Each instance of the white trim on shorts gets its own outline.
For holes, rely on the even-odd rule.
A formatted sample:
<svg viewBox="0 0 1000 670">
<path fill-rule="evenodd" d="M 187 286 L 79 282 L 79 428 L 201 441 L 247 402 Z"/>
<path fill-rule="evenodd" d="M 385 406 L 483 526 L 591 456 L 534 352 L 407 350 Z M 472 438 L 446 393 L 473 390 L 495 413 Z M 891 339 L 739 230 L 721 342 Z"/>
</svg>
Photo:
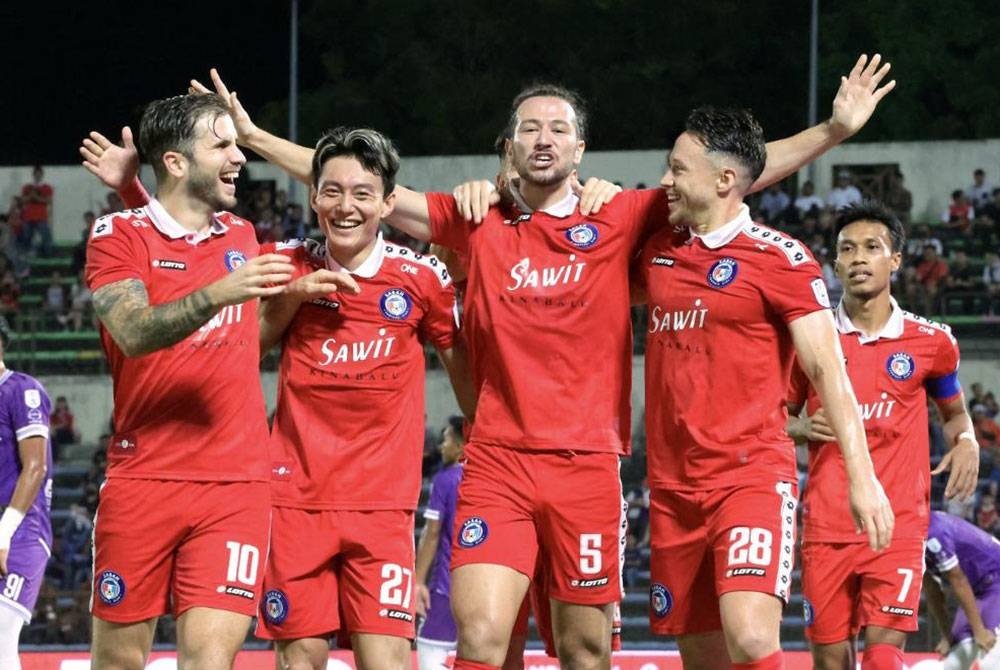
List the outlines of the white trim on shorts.
<svg viewBox="0 0 1000 670">
<path fill-rule="evenodd" d="M 774 593 L 787 604 L 792 584 L 792 570 L 794 562 L 796 510 L 798 501 L 793 492 L 793 485 L 789 482 L 778 482 L 774 487 L 780 498 L 779 514 L 781 518 L 780 540 L 778 550 L 776 575 Z M 788 503 L 792 503 L 790 509 Z"/>
</svg>

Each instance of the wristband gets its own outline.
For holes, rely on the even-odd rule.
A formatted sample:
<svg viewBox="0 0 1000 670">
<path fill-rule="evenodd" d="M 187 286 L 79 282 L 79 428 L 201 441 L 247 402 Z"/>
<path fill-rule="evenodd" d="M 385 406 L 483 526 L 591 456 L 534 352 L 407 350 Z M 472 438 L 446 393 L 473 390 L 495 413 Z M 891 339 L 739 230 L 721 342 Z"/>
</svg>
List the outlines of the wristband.
<svg viewBox="0 0 1000 670">
<path fill-rule="evenodd" d="M 0 517 L 0 550 L 5 550 L 10 548 L 12 537 L 20 525 L 24 518 L 25 514 L 12 507 L 8 506 Z"/>
<path fill-rule="evenodd" d="M 978 442 L 975 435 L 972 431 L 964 431 L 957 435 L 955 441 L 955 445 L 965 439 L 970 441 L 978 446 Z"/>
</svg>

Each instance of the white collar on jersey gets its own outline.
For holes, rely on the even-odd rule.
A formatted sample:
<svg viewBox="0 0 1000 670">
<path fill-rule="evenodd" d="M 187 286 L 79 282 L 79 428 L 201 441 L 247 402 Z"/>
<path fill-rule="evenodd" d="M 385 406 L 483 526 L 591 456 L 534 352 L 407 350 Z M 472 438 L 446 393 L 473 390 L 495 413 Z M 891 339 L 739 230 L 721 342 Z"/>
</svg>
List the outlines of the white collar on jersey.
<svg viewBox="0 0 1000 670">
<path fill-rule="evenodd" d="M 847 313 L 842 299 L 838 306 L 834 315 L 836 326 L 840 333 L 844 334 L 859 333 L 859 343 L 863 344 L 876 341 L 881 338 L 894 339 L 901 337 L 904 331 L 904 323 L 903 312 L 894 298 L 890 296 L 891 314 L 885 325 L 879 333 L 869 336 L 864 333 L 854 325 Z"/>
<path fill-rule="evenodd" d="M 579 197 L 571 191 L 564 199 L 553 205 L 540 211 L 556 218 L 565 218 L 573 214 L 576 209 L 579 202 Z M 519 188 L 512 188 L 511 193 L 516 205 L 522 212 L 530 214 L 535 210 L 528 206 L 520 193 Z"/>
<path fill-rule="evenodd" d="M 189 230 L 180 225 L 167 211 L 157 199 L 152 198 L 146 207 L 149 217 L 156 228 L 170 239 L 179 239 L 183 238 L 190 244 L 195 245 L 215 234 L 223 234 L 228 230 L 228 226 L 223 223 L 214 214 L 208 232 L 198 233 Z"/>
<path fill-rule="evenodd" d="M 693 229 L 690 229 L 690 240 L 698 238 L 710 249 L 719 249 L 731 242 L 739 233 L 745 225 L 752 222 L 748 206 L 744 204 L 740 208 L 739 214 L 734 219 L 715 230 L 703 235 L 696 234 Z"/>
<path fill-rule="evenodd" d="M 354 270 L 350 271 L 340 265 L 330 254 L 328 247 L 326 250 L 326 263 L 327 269 L 334 271 L 343 271 L 362 278 L 372 278 L 377 274 L 382 265 L 385 254 L 385 244 L 381 232 L 378 232 L 375 245 L 365 260 Z"/>
</svg>

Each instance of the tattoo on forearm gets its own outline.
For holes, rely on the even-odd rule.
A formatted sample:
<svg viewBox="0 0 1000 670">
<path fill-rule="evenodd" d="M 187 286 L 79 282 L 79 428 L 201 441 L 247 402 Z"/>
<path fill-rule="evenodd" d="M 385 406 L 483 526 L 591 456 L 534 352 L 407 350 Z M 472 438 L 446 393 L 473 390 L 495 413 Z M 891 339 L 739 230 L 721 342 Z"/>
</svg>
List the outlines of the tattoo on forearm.
<svg viewBox="0 0 1000 670">
<path fill-rule="evenodd" d="M 150 307 L 145 285 L 139 280 L 129 279 L 104 286 L 93 294 L 94 311 L 126 355 L 135 356 L 150 353 L 181 341 L 210 319 L 220 309 L 212 304 L 204 289 L 195 291 L 175 301 Z"/>
</svg>

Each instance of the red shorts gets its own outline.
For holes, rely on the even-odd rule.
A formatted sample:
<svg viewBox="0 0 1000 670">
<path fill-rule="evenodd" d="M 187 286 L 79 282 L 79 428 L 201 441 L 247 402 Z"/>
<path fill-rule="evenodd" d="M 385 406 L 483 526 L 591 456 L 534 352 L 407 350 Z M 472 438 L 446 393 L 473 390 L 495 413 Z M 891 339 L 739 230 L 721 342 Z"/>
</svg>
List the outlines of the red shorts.
<svg viewBox="0 0 1000 670">
<path fill-rule="evenodd" d="M 652 490 L 650 517 L 651 556 L 650 619 L 652 631 L 657 634 L 678 635 L 721 630 L 718 596 L 728 592 L 748 591 L 772 594 L 786 602 L 790 591 L 795 547 L 797 492 L 795 483 L 778 482 L 771 484 L 733 487 L 707 491 Z"/>
<path fill-rule="evenodd" d="M 483 563 L 507 566 L 532 578 L 538 559 L 549 572 L 548 596 L 572 604 L 601 605 L 617 601 L 621 596 L 621 549 L 624 544 L 625 526 L 617 455 L 608 453 L 541 452 L 517 450 L 471 443 L 465 448 L 466 462 L 459 491 L 451 568 Z"/>
<path fill-rule="evenodd" d="M 415 635 L 415 605 L 413 601 L 414 539 L 414 516 L 411 510 L 352 511 L 342 510 L 309 510 L 275 507 L 270 556 L 264 579 L 264 595 L 255 635 L 265 639 L 291 640 L 312 637 L 331 637 L 339 631 L 339 639 L 346 643 L 352 633 L 380 634 L 412 639 Z"/>
<path fill-rule="evenodd" d="M 268 541 L 271 507 L 267 482 L 201 482 L 110 478 L 102 486 L 94 530 L 94 569 L 91 613 L 102 620 L 117 623 L 134 623 L 172 612 L 176 618 L 192 607 L 207 607 L 255 616 Z"/>
<path fill-rule="evenodd" d="M 923 573 L 923 539 L 894 539 L 890 547 L 879 553 L 871 550 L 867 542 L 843 543 L 805 542 L 802 548 L 802 584 L 807 638 L 816 644 L 829 644 L 851 639 L 867 624 L 908 632 L 918 630 L 918 612 Z"/>
</svg>

